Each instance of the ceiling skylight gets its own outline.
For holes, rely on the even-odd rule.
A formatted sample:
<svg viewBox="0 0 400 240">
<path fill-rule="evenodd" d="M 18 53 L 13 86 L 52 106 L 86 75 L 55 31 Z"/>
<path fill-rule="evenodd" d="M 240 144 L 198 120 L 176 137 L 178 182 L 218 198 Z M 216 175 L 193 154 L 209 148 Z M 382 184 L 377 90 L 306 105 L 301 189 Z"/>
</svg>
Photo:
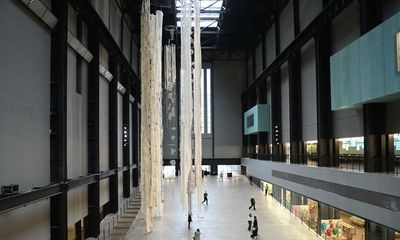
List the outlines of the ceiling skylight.
<svg viewBox="0 0 400 240">
<path fill-rule="evenodd" d="M 200 27 L 204 29 L 205 28 L 216 28 L 217 26 L 220 14 L 219 11 L 221 10 L 222 6 L 223 0 L 200 0 L 200 5 L 201 9 L 200 16 Z M 178 11 L 177 16 L 177 27 L 181 27 L 181 20 L 182 14 L 180 13 L 181 9 L 181 4 L 182 6 L 181 0 L 176 0 L 176 7 Z M 194 23 L 192 23 L 192 26 L 194 26 Z"/>
</svg>

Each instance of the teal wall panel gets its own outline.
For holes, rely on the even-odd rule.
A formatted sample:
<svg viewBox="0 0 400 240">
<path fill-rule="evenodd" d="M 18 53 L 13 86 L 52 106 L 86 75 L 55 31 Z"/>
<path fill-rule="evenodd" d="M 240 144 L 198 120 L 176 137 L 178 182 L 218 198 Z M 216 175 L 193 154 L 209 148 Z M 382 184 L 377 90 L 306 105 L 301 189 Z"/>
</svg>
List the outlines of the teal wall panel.
<svg viewBox="0 0 400 240">
<path fill-rule="evenodd" d="M 243 114 L 244 120 L 243 118 L 244 128 L 244 135 L 248 135 L 260 132 L 266 132 L 270 131 L 270 108 L 268 104 L 258 104 Z"/>
<path fill-rule="evenodd" d="M 332 110 L 337 110 L 349 108 L 359 108 L 363 103 L 372 102 L 383 102 L 396 99 L 400 99 L 400 75 L 397 71 L 396 46 L 395 37 L 397 32 L 400 32 L 400 12 L 394 16 L 353 42 L 331 57 L 331 92 Z"/>
</svg>

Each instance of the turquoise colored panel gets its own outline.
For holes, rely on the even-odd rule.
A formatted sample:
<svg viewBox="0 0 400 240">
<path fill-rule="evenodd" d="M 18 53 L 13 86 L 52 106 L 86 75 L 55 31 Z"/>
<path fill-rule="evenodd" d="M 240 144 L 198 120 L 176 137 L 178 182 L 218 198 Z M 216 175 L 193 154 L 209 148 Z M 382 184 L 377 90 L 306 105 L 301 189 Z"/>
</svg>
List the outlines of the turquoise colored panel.
<svg viewBox="0 0 400 240">
<path fill-rule="evenodd" d="M 385 80 L 385 92 L 390 95 L 391 94 L 397 93 L 400 88 L 400 74 L 397 70 L 397 66 L 396 41 L 395 34 L 400 31 L 400 14 L 396 14 L 395 16 L 384 22 L 385 26 L 383 29 L 383 38 L 384 44 L 383 44 L 385 59 L 384 58 Z"/>
<path fill-rule="evenodd" d="M 256 133 L 261 132 L 266 132 L 270 130 L 270 112 L 269 108 L 270 108 L 268 104 L 259 104 L 244 113 L 244 117 L 243 121 L 244 125 L 244 134 L 247 135 Z"/>
<path fill-rule="evenodd" d="M 362 102 L 363 100 L 377 98 L 385 94 L 385 88 L 384 84 L 385 79 L 384 62 L 383 39 L 382 30 L 382 26 L 378 26 L 367 34 L 366 36 L 360 39 L 360 69 L 361 81 L 362 87 L 360 87 L 361 93 L 361 98 L 353 102 Z"/>
<path fill-rule="evenodd" d="M 331 57 L 330 65 L 331 69 L 331 96 L 332 110 L 336 110 L 348 108 L 355 108 L 360 107 L 363 103 L 374 102 L 384 102 L 390 100 L 400 99 L 400 74 L 397 70 L 396 35 L 400 30 L 400 13 L 397 14 L 347 46 Z"/>
</svg>

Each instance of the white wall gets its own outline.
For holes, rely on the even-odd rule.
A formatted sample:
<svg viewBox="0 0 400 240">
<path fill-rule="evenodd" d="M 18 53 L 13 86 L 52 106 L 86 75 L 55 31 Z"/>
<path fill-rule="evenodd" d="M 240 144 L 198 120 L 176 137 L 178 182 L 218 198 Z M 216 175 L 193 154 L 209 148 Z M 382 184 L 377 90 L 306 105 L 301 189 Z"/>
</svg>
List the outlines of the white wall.
<svg viewBox="0 0 400 240">
<path fill-rule="evenodd" d="M 363 136 L 363 111 L 364 110 L 361 109 L 357 110 L 347 110 L 337 111 L 333 112 L 333 137 L 336 138 L 352 137 Z"/>
<path fill-rule="evenodd" d="M 289 98 L 289 71 L 288 64 L 287 62 L 282 65 L 281 70 L 281 109 L 282 131 L 282 143 L 290 142 L 290 119 Z"/>
<path fill-rule="evenodd" d="M 100 181 L 100 207 L 109 202 L 109 179 L 107 178 Z"/>
<path fill-rule="evenodd" d="M 33 187 L 47 185 L 50 180 L 50 139 L 49 135 L 50 123 L 49 115 L 50 109 L 50 30 L 35 18 L 31 12 L 18 2 L 6 1 L 0 1 L 0 29 L 2 33 L 0 39 L 0 61 L 2 68 L 1 74 L 0 103 L 0 185 L 19 184 L 20 191 L 27 191 Z M 30 173 L 21 175 L 15 173 Z"/>
<path fill-rule="evenodd" d="M 2 226 L 0 229 L 0 239 L 9 240 L 21 240 L 44 239 L 50 239 L 50 200 L 46 199 L 30 205 L 23 207 L 4 213 L 0 214 L 0 226 Z"/>
<path fill-rule="evenodd" d="M 213 76 L 214 98 L 213 102 L 214 108 L 214 144 L 215 158 L 238 158 L 241 156 L 242 140 L 242 117 L 241 100 L 242 84 L 245 78 L 245 71 L 243 62 L 239 61 L 215 61 L 213 64 Z"/>
<path fill-rule="evenodd" d="M 108 80 L 100 75 L 99 84 L 99 151 L 100 171 L 104 171 L 109 169 L 109 84 Z M 104 67 L 108 69 L 108 53 L 104 47 L 100 46 L 100 57 L 99 61 Z"/>
<path fill-rule="evenodd" d="M 87 162 L 88 156 L 87 143 L 87 67 L 87 63 L 82 59 L 82 94 L 76 93 L 76 69 L 77 53 L 72 48 L 68 47 L 67 56 L 67 116 L 67 174 L 68 178 L 76 178 L 87 174 Z"/>
<path fill-rule="evenodd" d="M 315 49 L 314 39 L 312 39 L 305 45 L 301 49 L 301 81 L 302 113 L 302 132 L 304 141 L 317 140 L 317 107 L 316 72 Z"/>
<path fill-rule="evenodd" d="M 79 188 L 68 191 L 67 196 L 68 219 L 68 226 L 74 226 L 75 223 L 81 220 L 83 221 L 83 219 L 87 214 L 88 216 L 88 197 L 87 186 L 84 186 Z"/>
<path fill-rule="evenodd" d="M 23 192 L 33 188 L 50 184 L 50 139 L 49 135 L 50 123 L 50 59 L 51 37 L 50 29 L 19 1 L 0 1 L 0 62 L 1 66 L 0 113 L 0 186 L 11 184 L 19 184 L 19 190 Z M 49 201 L 45 200 L 0 215 L 0 239 L 50 239 L 50 232 Z M 30 219 L 26 216 L 36 216 Z"/>
</svg>

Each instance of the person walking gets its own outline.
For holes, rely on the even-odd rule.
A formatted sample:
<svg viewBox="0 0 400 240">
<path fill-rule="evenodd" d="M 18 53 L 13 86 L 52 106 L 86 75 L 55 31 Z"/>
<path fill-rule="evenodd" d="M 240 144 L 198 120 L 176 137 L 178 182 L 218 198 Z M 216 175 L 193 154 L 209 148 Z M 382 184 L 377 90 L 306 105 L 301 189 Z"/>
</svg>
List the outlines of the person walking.
<svg viewBox="0 0 400 240">
<path fill-rule="evenodd" d="M 220 179 L 219 179 L 222 183 L 223 181 L 223 174 L 224 173 L 220 172 Z"/>
<path fill-rule="evenodd" d="M 193 239 L 196 240 L 200 240 L 200 237 L 201 233 L 199 229 L 197 229 L 197 230 L 194 234 L 194 235 Z"/>
<path fill-rule="evenodd" d="M 190 229 L 190 226 L 192 221 L 192 217 L 190 213 L 188 215 L 188 229 Z"/>
<path fill-rule="evenodd" d="M 254 226 L 258 227 L 258 223 L 257 218 L 258 217 L 254 216 L 253 223 L 253 228 Z"/>
<path fill-rule="evenodd" d="M 250 237 L 252 238 L 256 238 L 257 240 L 258 232 L 258 226 L 254 226 L 253 224 L 252 233 Z"/>
<path fill-rule="evenodd" d="M 251 238 L 257 238 L 258 234 L 258 223 L 257 218 L 255 215 L 253 221 L 252 233 Z"/>
<path fill-rule="evenodd" d="M 253 214 L 249 213 L 248 218 L 248 231 L 251 231 L 252 223 L 252 215 Z"/>
<path fill-rule="evenodd" d="M 203 199 L 204 199 L 202 203 L 202 205 L 205 201 L 208 206 L 208 193 L 205 191 L 203 195 Z"/>
<path fill-rule="evenodd" d="M 256 210 L 255 205 L 255 200 L 253 195 L 252 198 L 250 200 L 251 206 L 248 208 L 251 209 L 253 207 L 254 210 Z"/>
<path fill-rule="evenodd" d="M 269 195 L 268 194 L 268 185 L 266 185 L 265 192 L 265 196 Z"/>
</svg>

